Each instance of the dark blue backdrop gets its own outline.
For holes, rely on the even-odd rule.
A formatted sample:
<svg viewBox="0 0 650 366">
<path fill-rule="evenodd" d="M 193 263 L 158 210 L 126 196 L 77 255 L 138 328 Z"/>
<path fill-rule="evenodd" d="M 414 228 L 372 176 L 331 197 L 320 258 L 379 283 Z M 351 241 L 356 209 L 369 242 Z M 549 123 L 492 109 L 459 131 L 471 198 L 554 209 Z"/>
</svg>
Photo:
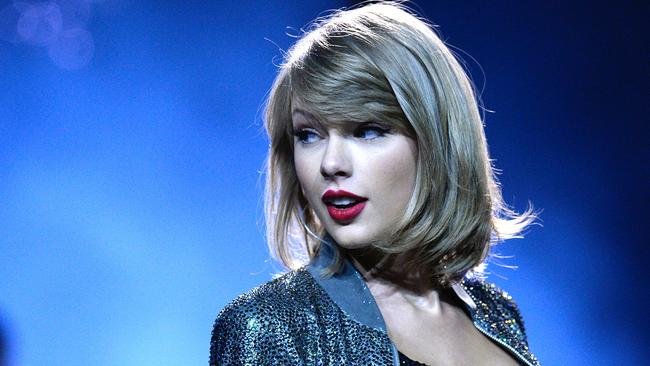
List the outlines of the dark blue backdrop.
<svg viewBox="0 0 650 366">
<path fill-rule="evenodd" d="M 220 2 L 104 0 L 62 0 L 49 3 L 3 1 L 0 6 L 0 321 L 9 365 L 185 365 L 206 363 L 212 322 L 219 310 L 236 295 L 269 279 L 279 267 L 268 260 L 261 223 L 262 166 L 267 143 L 261 128 L 260 107 L 274 77 L 279 54 L 294 41 L 285 32 L 293 33 L 322 11 L 351 4 L 334 1 L 254 1 Z M 485 103 L 488 141 L 501 176 L 505 200 L 521 211 L 529 200 L 542 211 L 541 226 L 532 227 L 526 239 L 507 242 L 498 251 L 515 257 L 502 262 L 520 267 L 516 270 L 490 265 L 491 279 L 514 295 L 524 315 L 531 346 L 545 365 L 634 365 L 647 360 L 648 292 L 643 284 L 648 246 L 640 231 L 648 219 L 648 72 L 647 6 L 631 1 L 602 4 L 587 0 L 560 5 L 513 2 L 418 2 L 413 5 L 440 28 L 444 40 L 461 49 Z"/>
</svg>

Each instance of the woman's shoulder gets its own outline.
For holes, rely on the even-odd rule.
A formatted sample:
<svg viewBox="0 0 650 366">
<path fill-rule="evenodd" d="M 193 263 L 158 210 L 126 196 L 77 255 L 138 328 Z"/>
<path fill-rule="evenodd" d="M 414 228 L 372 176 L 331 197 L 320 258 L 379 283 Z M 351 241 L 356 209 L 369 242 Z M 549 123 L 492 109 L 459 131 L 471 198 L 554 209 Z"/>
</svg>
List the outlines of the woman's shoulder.
<svg viewBox="0 0 650 366">
<path fill-rule="evenodd" d="M 216 319 L 215 326 L 221 323 L 234 322 L 240 321 L 244 317 L 252 322 L 251 318 L 258 316 L 280 316 L 283 310 L 294 309 L 302 303 L 308 301 L 310 296 L 313 296 L 313 289 L 316 284 L 307 270 L 304 267 L 300 269 L 285 273 L 238 296 L 234 299 L 221 310 Z"/>
<path fill-rule="evenodd" d="M 493 283 L 481 278 L 464 278 L 461 285 L 469 295 L 476 305 L 473 316 L 475 324 L 495 336 L 501 341 L 509 345 L 527 359 L 531 364 L 539 365 L 539 362 L 529 348 L 524 322 L 518 306 L 514 299 L 510 294 Z"/>
<path fill-rule="evenodd" d="M 477 306 L 494 310 L 511 316 L 522 322 L 519 307 L 511 295 L 503 289 L 498 286 L 494 283 L 482 278 L 475 277 L 471 278 L 466 278 L 461 282 L 461 286 L 468 292 L 470 296 Z"/>
<path fill-rule="evenodd" d="M 250 363 L 257 364 L 256 356 L 262 350 L 271 349 L 288 351 L 291 347 L 277 347 L 284 342 L 292 342 L 291 337 L 295 332 L 291 324 L 301 324 L 299 317 L 309 316 L 309 311 L 317 300 L 323 298 L 319 293 L 319 288 L 315 281 L 308 271 L 303 268 L 286 273 L 255 288 L 237 297 L 221 310 L 215 321 L 212 333 L 210 353 L 210 364 L 230 364 Z"/>
<path fill-rule="evenodd" d="M 473 317 L 476 325 L 508 344 L 513 348 L 529 359 L 536 362 L 536 358 L 529 350 L 527 337 L 523 319 L 518 306 L 512 296 L 495 284 L 484 279 L 478 278 L 466 279 L 461 282 L 461 286 L 465 289 L 475 304 Z"/>
</svg>

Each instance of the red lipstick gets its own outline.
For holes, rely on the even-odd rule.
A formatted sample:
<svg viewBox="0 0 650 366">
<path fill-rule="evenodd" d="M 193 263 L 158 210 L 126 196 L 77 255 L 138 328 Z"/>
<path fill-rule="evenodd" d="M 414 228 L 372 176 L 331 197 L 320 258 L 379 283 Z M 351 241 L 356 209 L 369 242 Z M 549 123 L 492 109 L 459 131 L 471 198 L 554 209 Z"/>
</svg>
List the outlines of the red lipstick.
<svg viewBox="0 0 650 366">
<path fill-rule="evenodd" d="M 352 193 L 342 190 L 328 190 L 322 195 L 322 200 L 326 205 L 328 209 L 328 212 L 332 218 L 337 221 L 351 221 L 361 213 L 365 206 L 365 202 L 367 198 L 358 196 Z"/>
</svg>

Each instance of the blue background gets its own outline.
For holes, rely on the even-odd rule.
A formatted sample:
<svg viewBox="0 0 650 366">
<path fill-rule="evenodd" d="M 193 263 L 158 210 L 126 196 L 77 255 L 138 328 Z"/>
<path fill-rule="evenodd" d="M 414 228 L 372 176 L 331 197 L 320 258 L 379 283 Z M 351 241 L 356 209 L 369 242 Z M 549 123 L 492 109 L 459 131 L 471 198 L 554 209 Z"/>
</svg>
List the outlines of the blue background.
<svg viewBox="0 0 650 366">
<path fill-rule="evenodd" d="M 261 108 L 276 71 L 282 49 L 287 50 L 302 26 L 325 10 L 353 4 L 334 1 L 239 1 L 233 2 L 98 0 L 87 4 L 91 15 L 80 27 L 93 37 L 94 53 L 83 67 L 57 62 L 48 47 L 10 38 L 11 18 L 2 18 L 0 48 L 0 320 L 8 365 L 180 365 L 207 364 L 211 325 L 219 310 L 235 296 L 271 278 L 281 267 L 269 260 L 263 237 L 261 172 L 267 144 L 261 123 Z M 501 262 L 519 267 L 517 271 L 491 264 L 492 279 L 514 296 L 524 315 L 531 347 L 545 365 L 634 365 L 647 360 L 648 294 L 645 283 L 649 241 L 640 232 L 648 224 L 648 51 L 647 6 L 631 0 L 605 4 L 580 0 L 569 5 L 507 1 L 417 2 L 413 6 L 440 28 L 444 40 L 458 48 L 481 92 L 486 109 L 487 139 L 499 169 L 505 200 L 521 212 L 529 200 L 542 211 L 541 226 L 533 226 L 525 239 L 506 242 L 497 251 L 514 257 Z"/>
</svg>

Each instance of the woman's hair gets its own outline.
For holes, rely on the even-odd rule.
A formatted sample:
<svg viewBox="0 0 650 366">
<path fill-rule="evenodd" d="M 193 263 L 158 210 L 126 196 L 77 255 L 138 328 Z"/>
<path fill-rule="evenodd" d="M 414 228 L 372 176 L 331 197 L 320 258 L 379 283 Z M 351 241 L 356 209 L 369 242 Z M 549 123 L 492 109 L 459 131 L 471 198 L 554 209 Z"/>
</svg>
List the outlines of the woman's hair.
<svg viewBox="0 0 650 366">
<path fill-rule="evenodd" d="M 409 267 L 422 269 L 433 279 L 444 285 L 459 279 L 487 259 L 491 245 L 501 240 L 518 236 L 536 217 L 531 208 L 519 216 L 504 204 L 489 156 L 477 99 L 471 82 L 459 62 L 428 24 L 397 2 L 366 5 L 355 9 L 338 11 L 325 18 L 317 20 L 286 54 L 270 93 L 265 112 L 265 125 L 270 141 L 267 165 L 265 208 L 268 242 L 272 252 L 288 268 L 296 268 L 315 256 L 326 233 L 301 190 L 294 166 L 292 122 L 292 100 L 298 99 L 318 120 L 328 124 L 377 121 L 391 125 L 417 142 L 417 173 L 414 191 L 400 222 L 395 225 L 390 236 L 369 244 L 387 254 L 401 254 Z M 337 250 L 337 259 L 330 267 L 330 274 L 338 271 L 342 262 L 341 252 Z"/>
</svg>

